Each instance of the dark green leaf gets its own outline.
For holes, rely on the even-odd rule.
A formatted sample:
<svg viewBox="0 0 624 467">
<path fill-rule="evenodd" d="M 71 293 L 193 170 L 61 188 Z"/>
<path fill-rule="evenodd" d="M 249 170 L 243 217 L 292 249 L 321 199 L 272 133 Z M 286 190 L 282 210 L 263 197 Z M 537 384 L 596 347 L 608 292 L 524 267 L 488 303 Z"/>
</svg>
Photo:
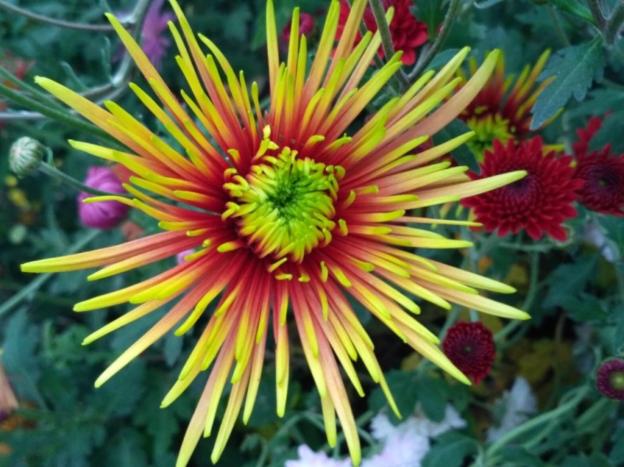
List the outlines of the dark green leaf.
<svg viewBox="0 0 624 467">
<path fill-rule="evenodd" d="M 454 432 L 449 432 L 440 436 L 424 458 L 422 463 L 422 467 L 459 466 L 463 465 L 464 459 L 477 451 L 477 443 L 474 439 L 460 433 Z"/>
<path fill-rule="evenodd" d="M 555 80 L 542 92 L 533 108 L 533 117 L 530 128 L 538 129 L 566 105 L 573 95 L 577 101 L 583 101 L 594 79 L 601 79 L 605 63 L 604 51 L 601 39 L 597 36 L 594 40 L 578 45 L 565 48 L 552 57 L 541 75 L 541 80 L 554 76 Z"/>
</svg>

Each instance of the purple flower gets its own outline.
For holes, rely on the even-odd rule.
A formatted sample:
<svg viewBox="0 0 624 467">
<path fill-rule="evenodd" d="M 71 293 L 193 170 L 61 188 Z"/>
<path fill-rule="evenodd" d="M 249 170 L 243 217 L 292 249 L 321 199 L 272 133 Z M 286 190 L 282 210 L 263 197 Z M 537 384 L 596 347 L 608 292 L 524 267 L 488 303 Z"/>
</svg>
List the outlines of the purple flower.
<svg viewBox="0 0 624 467">
<path fill-rule="evenodd" d="M 169 38 L 162 33 L 166 31 L 168 21 L 172 20 L 175 16 L 170 12 L 165 12 L 161 11 L 165 0 L 154 0 L 150 6 L 146 14 L 143 25 L 141 36 L 142 47 L 144 51 L 156 68 L 159 68 L 163 57 L 171 43 Z"/>
<path fill-rule="evenodd" d="M 596 385 L 599 391 L 605 396 L 612 399 L 620 400 L 624 400 L 624 359 L 619 358 L 616 358 L 603 362 L 598 369 L 596 377 Z"/>
<path fill-rule="evenodd" d="M 126 216 L 128 212 L 128 206 L 115 201 L 105 201 L 93 203 L 84 203 L 83 200 L 94 195 L 82 192 L 78 196 L 78 209 L 81 222 L 86 226 L 101 229 L 108 229 L 116 227 Z M 110 193 L 123 194 L 125 191 L 121 183 L 113 171 L 107 167 L 102 167 L 94 166 L 89 168 L 84 183 L 88 187 Z"/>
</svg>

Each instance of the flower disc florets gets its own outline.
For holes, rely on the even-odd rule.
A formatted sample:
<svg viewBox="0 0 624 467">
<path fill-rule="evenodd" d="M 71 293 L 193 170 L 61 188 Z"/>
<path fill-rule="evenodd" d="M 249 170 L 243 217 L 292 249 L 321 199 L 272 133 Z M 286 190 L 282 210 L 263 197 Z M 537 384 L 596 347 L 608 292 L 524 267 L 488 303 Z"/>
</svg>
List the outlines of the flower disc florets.
<svg viewBox="0 0 624 467">
<path fill-rule="evenodd" d="M 265 155 L 257 164 L 253 165 L 245 178 L 232 169 L 226 173 L 226 177 L 232 179 L 223 185 L 233 200 L 226 204 L 227 208 L 222 217 L 238 220 L 238 233 L 252 245 L 261 258 L 273 254 L 278 260 L 287 256 L 295 262 L 301 262 L 306 254 L 320 244 L 328 244 L 332 239 L 331 231 L 337 226 L 333 219 L 335 212 L 334 203 L 337 197 L 339 179 L 345 172 L 340 166 L 326 165 L 308 158 L 300 158 L 296 150 L 284 147 L 275 155 Z"/>
<path fill-rule="evenodd" d="M 475 132 L 475 136 L 467 144 L 470 150 L 478 156 L 482 156 L 486 150 L 491 149 L 493 140 L 497 140 L 504 143 L 511 139 L 516 129 L 510 126 L 510 121 L 498 113 L 494 114 L 488 114 L 481 116 L 477 115 L 466 120 L 466 124 L 471 130 Z"/>
</svg>

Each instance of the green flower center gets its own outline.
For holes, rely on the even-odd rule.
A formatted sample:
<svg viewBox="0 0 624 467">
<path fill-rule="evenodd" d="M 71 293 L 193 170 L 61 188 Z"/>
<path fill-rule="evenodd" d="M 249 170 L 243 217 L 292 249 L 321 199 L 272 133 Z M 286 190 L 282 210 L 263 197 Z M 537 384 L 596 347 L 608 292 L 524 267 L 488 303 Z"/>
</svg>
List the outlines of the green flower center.
<svg viewBox="0 0 624 467">
<path fill-rule="evenodd" d="M 301 262 L 305 255 L 321 243 L 328 244 L 332 237 L 331 232 L 337 224 L 333 220 L 335 213 L 334 203 L 337 197 L 338 181 L 344 174 L 342 167 L 322 164 L 309 158 L 298 158 L 297 152 L 285 146 L 277 155 L 264 155 L 258 164 L 252 166 L 245 178 L 230 169 L 226 176 L 229 180 L 224 186 L 231 196 L 231 201 L 226 204 L 227 209 L 221 217 L 237 219 L 239 234 L 246 239 L 249 244 L 254 246 L 260 257 L 272 255 L 278 260 L 287 257 L 296 262 Z"/>
<path fill-rule="evenodd" d="M 614 389 L 619 391 L 624 390 L 624 371 L 615 371 L 610 375 L 609 380 L 609 381 L 611 385 Z"/>
<path fill-rule="evenodd" d="M 475 136 L 466 144 L 481 163 L 485 151 L 492 148 L 493 141 L 497 139 L 503 143 L 509 140 L 512 136 L 512 130 L 509 126 L 509 121 L 498 114 L 487 114 L 473 117 L 466 121 L 468 127 L 475 132 Z"/>
</svg>

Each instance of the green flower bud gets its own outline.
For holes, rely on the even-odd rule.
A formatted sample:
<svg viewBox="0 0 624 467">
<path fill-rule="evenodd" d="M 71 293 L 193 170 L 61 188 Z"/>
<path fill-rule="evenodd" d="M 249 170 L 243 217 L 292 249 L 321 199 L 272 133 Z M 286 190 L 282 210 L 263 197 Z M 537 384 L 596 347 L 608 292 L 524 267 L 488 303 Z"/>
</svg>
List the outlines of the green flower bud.
<svg viewBox="0 0 624 467">
<path fill-rule="evenodd" d="M 39 167 L 44 156 L 47 148 L 38 141 L 29 137 L 21 137 L 14 142 L 11 147 L 9 153 L 9 164 L 11 171 L 20 177 L 28 176 Z"/>
</svg>

